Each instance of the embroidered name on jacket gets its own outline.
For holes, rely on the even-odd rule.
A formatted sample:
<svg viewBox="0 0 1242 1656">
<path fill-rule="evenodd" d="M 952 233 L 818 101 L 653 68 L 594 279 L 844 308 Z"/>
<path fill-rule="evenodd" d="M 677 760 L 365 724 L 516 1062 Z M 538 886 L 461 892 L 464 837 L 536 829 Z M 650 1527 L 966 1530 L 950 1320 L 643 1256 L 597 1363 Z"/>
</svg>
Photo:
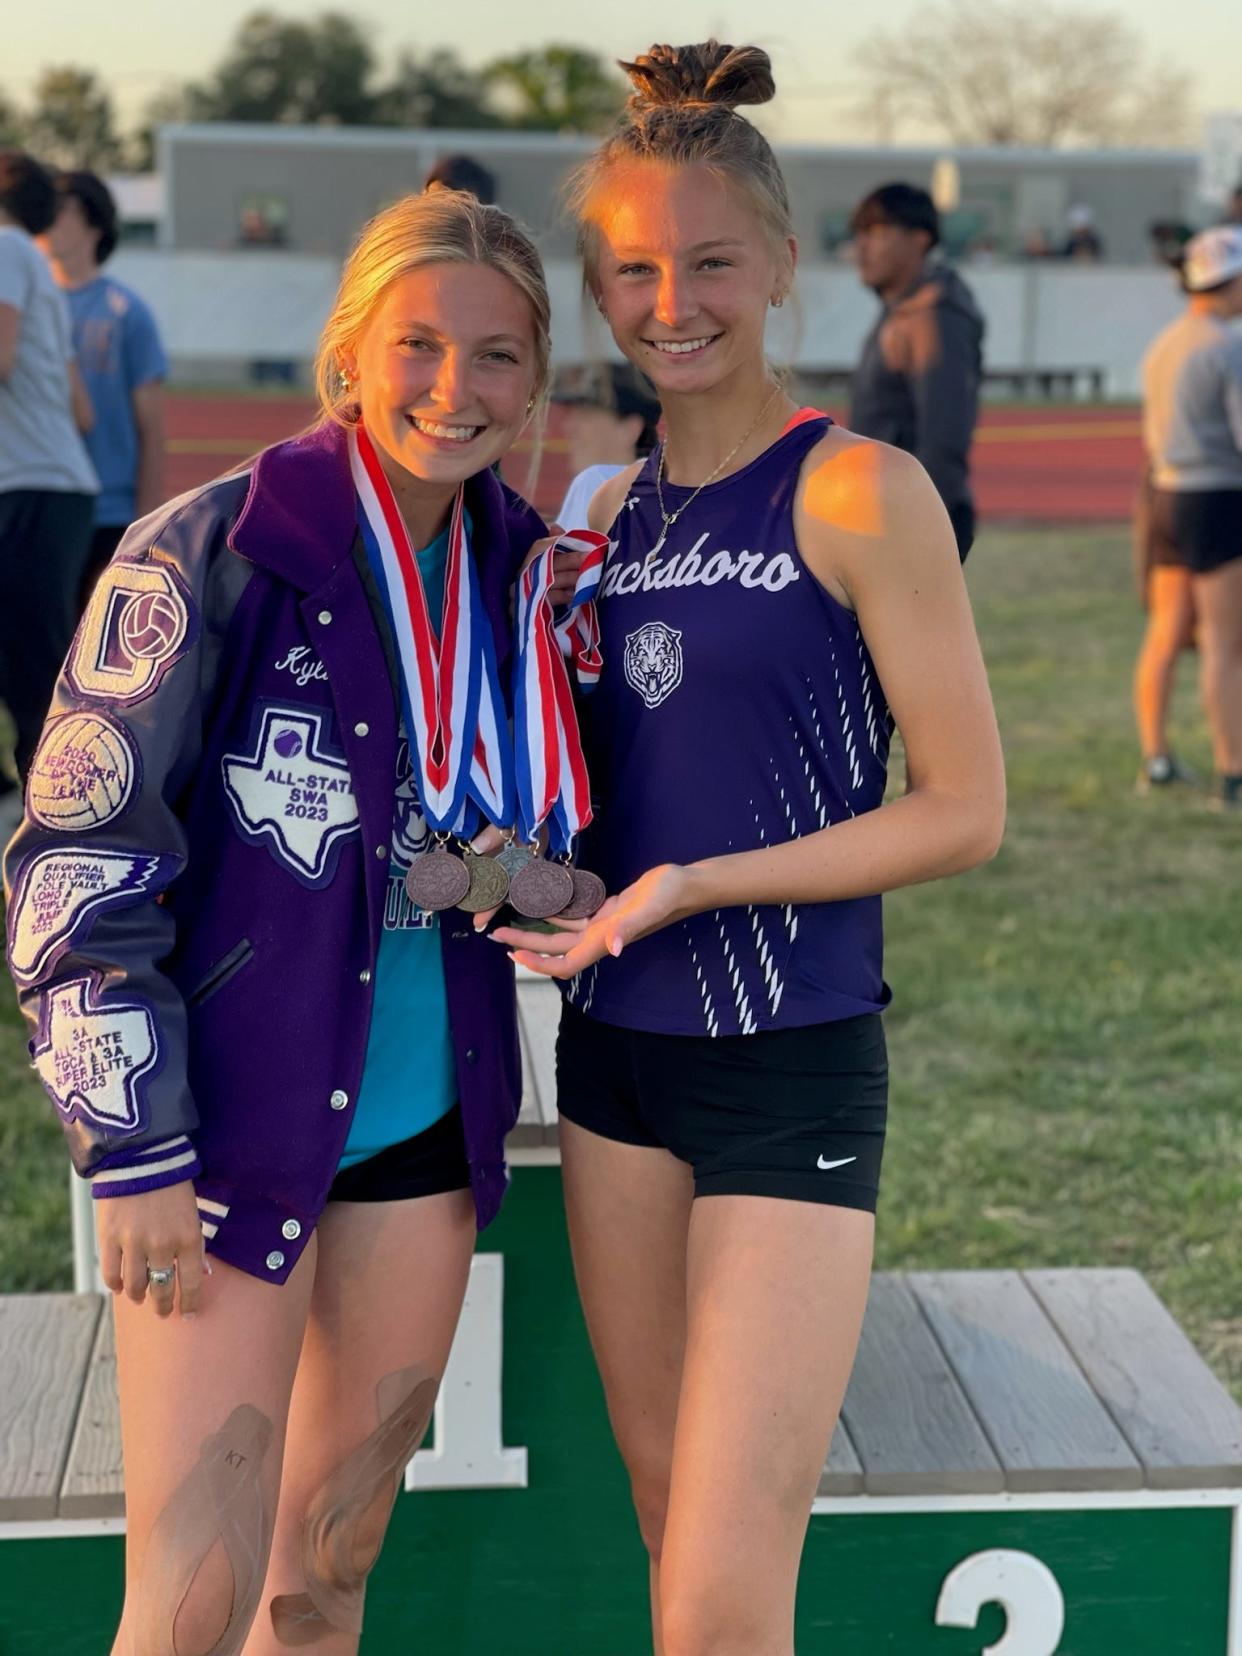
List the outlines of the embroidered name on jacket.
<svg viewBox="0 0 1242 1656">
<path fill-rule="evenodd" d="M 276 860 L 304 884 L 315 888 L 328 884 L 334 875 L 342 841 L 359 829 L 358 810 L 344 754 L 328 745 L 327 730 L 331 716 L 327 710 L 290 708 L 261 702 L 256 713 L 249 752 L 224 755 L 222 762 L 224 787 L 242 836 L 266 846 Z"/>
<path fill-rule="evenodd" d="M 174 571 L 155 562 L 112 562 L 100 576 L 66 664 L 68 681 L 79 695 L 121 705 L 133 704 L 151 694 L 197 633 L 197 620 L 184 585 Z"/>
<path fill-rule="evenodd" d="M 32 1046 L 35 1066 L 48 1093 L 67 1121 L 85 1117 L 106 1130 L 134 1131 L 145 1125 L 147 1114 L 143 1081 L 159 1068 L 161 1056 L 151 1008 L 143 1001 L 104 1000 L 97 992 L 97 977 L 85 976 L 55 986 L 44 998 L 38 1034 Z"/>
<path fill-rule="evenodd" d="M 173 856 L 134 854 L 118 850 L 77 848 L 40 851 L 25 862 L 18 873 L 9 912 L 9 964 L 14 977 L 22 984 L 35 983 L 47 973 L 67 950 L 87 934 L 97 913 L 142 901 L 168 885 L 182 860 Z"/>
</svg>

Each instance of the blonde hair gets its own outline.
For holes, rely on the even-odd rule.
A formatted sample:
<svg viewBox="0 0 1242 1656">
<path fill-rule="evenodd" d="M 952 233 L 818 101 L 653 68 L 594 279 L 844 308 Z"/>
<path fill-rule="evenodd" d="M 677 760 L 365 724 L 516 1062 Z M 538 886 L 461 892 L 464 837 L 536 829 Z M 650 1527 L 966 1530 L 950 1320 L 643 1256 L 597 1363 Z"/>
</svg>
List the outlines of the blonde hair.
<svg viewBox="0 0 1242 1656">
<path fill-rule="evenodd" d="M 704 165 L 737 186 L 754 208 L 775 251 L 782 254 L 793 229 L 786 185 L 772 149 L 761 133 L 735 110 L 738 105 L 768 102 L 776 93 L 768 53 L 754 46 L 735 47 L 712 40 L 702 44 L 685 46 L 654 45 L 633 62 L 620 62 L 635 88 L 613 135 L 571 175 L 566 188 L 568 206 L 578 224 L 578 246 L 588 287 L 597 286 L 598 246 L 594 208 L 610 173 L 618 166 L 648 160 L 668 166 Z"/>
<path fill-rule="evenodd" d="M 345 263 L 333 307 L 321 334 L 315 360 L 315 387 L 323 415 L 344 427 L 358 423 L 357 395 L 344 378 L 343 357 L 355 347 L 389 285 L 421 267 L 442 263 L 467 263 L 490 267 L 511 281 L 529 301 L 534 322 L 536 371 L 531 407 L 545 394 L 549 376 L 550 338 L 550 301 L 540 257 L 530 237 L 511 215 L 464 192 L 433 184 L 425 193 L 408 195 L 375 215 L 365 226 Z"/>
</svg>

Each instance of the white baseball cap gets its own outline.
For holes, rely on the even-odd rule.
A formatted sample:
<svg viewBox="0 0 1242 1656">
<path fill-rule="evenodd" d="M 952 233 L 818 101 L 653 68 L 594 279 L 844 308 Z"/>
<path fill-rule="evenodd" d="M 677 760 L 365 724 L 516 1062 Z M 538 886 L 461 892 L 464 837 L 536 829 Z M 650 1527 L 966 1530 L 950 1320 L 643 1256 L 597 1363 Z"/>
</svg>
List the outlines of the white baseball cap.
<svg viewBox="0 0 1242 1656">
<path fill-rule="evenodd" d="M 1184 251 L 1183 278 L 1187 289 L 1193 292 L 1204 291 L 1221 285 L 1242 274 L 1242 227 L 1222 225 L 1200 232 L 1187 243 Z"/>
</svg>

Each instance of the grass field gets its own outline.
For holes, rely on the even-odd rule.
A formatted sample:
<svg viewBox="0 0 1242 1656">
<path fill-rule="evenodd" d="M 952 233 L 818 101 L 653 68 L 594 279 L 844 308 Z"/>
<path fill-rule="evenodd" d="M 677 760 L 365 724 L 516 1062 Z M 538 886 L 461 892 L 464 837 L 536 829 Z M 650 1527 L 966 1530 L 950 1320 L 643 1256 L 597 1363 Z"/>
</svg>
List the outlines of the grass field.
<svg viewBox="0 0 1242 1656">
<path fill-rule="evenodd" d="M 1128 680 L 1141 622 L 1130 591 L 1127 544 L 1121 531 L 986 531 L 970 561 L 970 579 L 1005 736 L 1011 791 L 1009 836 L 996 862 L 958 881 L 898 894 L 888 901 L 888 971 L 897 997 L 888 1024 L 895 1085 L 880 1221 L 879 1263 L 887 1268 L 1132 1264 L 1148 1274 L 1214 1367 L 1242 1400 L 1242 1064 L 1238 1035 L 1242 1002 L 1242 819 L 1214 816 L 1196 799 L 1136 799 Z M 0 1292 L 70 1284 L 69 1230 L 61 1136 L 30 1073 L 10 996 L 0 1011 Z M 1206 771 L 1206 741 L 1188 660 L 1178 700 L 1180 749 Z"/>
</svg>

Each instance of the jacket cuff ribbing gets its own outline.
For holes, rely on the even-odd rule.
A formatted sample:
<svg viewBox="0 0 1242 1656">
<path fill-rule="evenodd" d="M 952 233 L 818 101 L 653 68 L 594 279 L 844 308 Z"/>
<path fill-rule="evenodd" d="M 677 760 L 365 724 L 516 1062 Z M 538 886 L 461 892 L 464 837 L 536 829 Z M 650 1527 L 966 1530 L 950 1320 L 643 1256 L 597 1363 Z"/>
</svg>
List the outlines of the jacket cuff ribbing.
<svg viewBox="0 0 1242 1656">
<path fill-rule="evenodd" d="M 112 1154 L 90 1175 L 91 1195 L 96 1199 L 140 1194 L 196 1178 L 201 1172 L 201 1164 L 190 1137 L 182 1135 L 172 1139 Z"/>
</svg>

